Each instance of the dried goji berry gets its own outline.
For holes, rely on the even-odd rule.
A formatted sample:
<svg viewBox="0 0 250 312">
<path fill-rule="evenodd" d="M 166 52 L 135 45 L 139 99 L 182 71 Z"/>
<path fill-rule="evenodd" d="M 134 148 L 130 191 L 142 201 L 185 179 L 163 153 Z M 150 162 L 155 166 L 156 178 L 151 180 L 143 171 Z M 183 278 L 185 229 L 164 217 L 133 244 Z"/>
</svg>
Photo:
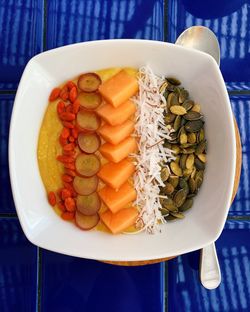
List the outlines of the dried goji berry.
<svg viewBox="0 0 250 312">
<path fill-rule="evenodd" d="M 64 121 L 71 121 L 75 120 L 76 116 L 75 114 L 67 112 L 62 112 L 64 113 L 61 113 L 59 117 Z"/>
<path fill-rule="evenodd" d="M 67 85 L 68 89 L 70 90 L 74 87 L 78 88 L 77 87 L 76 84 L 72 81 L 68 81 L 66 85 Z"/>
<path fill-rule="evenodd" d="M 49 97 L 49 101 L 53 101 L 57 99 L 59 97 L 61 90 L 60 88 L 54 88 L 51 92 Z"/>
<path fill-rule="evenodd" d="M 76 172 L 74 170 L 70 169 L 65 169 L 65 173 L 70 176 L 75 177 L 76 176 Z"/>
<path fill-rule="evenodd" d="M 73 181 L 73 178 L 70 176 L 66 174 L 65 173 L 62 177 L 62 179 L 64 182 L 68 182 L 69 183 Z"/>
<path fill-rule="evenodd" d="M 71 134 L 76 140 L 78 136 L 78 131 L 77 127 L 74 127 L 71 131 Z"/>
<path fill-rule="evenodd" d="M 73 220 L 75 216 L 75 213 L 74 212 L 70 212 L 66 211 L 61 214 L 62 219 L 69 221 L 67 220 Z"/>
<path fill-rule="evenodd" d="M 77 96 L 77 88 L 76 87 L 72 87 L 69 93 L 69 99 L 72 103 L 76 100 Z"/>
<path fill-rule="evenodd" d="M 70 151 L 74 150 L 75 146 L 75 144 L 73 143 L 68 143 L 70 144 L 66 144 L 63 148 L 64 151 Z"/>
<path fill-rule="evenodd" d="M 69 197 L 67 198 L 66 198 L 64 203 L 67 211 L 72 212 L 76 210 L 76 206 L 75 201 L 73 198 Z"/>
<path fill-rule="evenodd" d="M 61 201 L 57 203 L 58 208 L 63 212 L 67 211 L 66 210 L 65 206 L 62 201 Z"/>
<path fill-rule="evenodd" d="M 71 197 L 72 194 L 70 190 L 66 188 L 63 188 L 61 192 L 61 196 L 62 200 L 64 200 L 68 197 Z"/>
<path fill-rule="evenodd" d="M 70 132 L 69 128 L 64 127 L 61 133 L 61 137 L 65 139 L 66 139 L 70 136 Z"/>
<path fill-rule="evenodd" d="M 70 122 L 66 121 L 63 121 L 62 123 L 64 127 L 71 129 L 75 128 L 74 127 L 74 124 Z"/>
<path fill-rule="evenodd" d="M 57 105 L 57 111 L 59 115 L 63 112 L 65 111 L 65 103 L 63 101 L 59 101 Z"/>
<path fill-rule="evenodd" d="M 77 99 L 73 102 L 72 107 L 72 112 L 76 114 L 78 113 L 80 106 L 80 101 Z"/>
<path fill-rule="evenodd" d="M 63 163 L 71 163 L 75 161 L 75 160 L 72 156 L 58 155 L 57 158 L 57 160 Z"/>
<path fill-rule="evenodd" d="M 56 197 L 55 193 L 51 191 L 51 192 L 48 193 L 48 199 L 49 203 L 51 206 L 55 206 L 56 204 Z"/>
</svg>

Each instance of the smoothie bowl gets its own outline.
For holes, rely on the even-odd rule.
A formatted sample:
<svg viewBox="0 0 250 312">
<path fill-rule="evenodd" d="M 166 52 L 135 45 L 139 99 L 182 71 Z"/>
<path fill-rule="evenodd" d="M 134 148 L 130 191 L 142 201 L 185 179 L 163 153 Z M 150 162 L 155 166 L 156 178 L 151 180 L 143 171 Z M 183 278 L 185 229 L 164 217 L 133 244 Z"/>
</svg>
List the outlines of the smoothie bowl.
<svg viewBox="0 0 250 312">
<path fill-rule="evenodd" d="M 230 204 L 235 172 L 235 142 L 233 118 L 224 82 L 217 65 L 213 59 L 206 54 L 161 42 L 134 40 L 107 40 L 72 45 L 45 52 L 33 58 L 26 67 L 17 92 L 11 122 L 9 146 L 9 161 L 12 188 L 17 211 L 24 233 L 31 242 L 46 249 L 75 256 L 100 260 L 125 261 L 149 260 L 173 256 L 201 248 L 217 239 L 222 230 Z"/>
</svg>

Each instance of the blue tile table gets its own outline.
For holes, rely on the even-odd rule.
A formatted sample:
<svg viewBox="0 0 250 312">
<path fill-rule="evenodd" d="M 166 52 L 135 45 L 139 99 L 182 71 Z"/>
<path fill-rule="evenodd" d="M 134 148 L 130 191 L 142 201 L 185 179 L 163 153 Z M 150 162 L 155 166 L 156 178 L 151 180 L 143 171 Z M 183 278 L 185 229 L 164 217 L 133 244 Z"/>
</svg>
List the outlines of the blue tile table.
<svg viewBox="0 0 250 312">
<path fill-rule="evenodd" d="M 206 312 L 250 311 L 250 181 L 249 176 L 250 162 L 250 0 L 203 0 L 55 0 L 0 0 L 0 312 L 49 312 L 102 311 L 161 312 L 165 311 Z M 242 147 L 242 172 L 238 192 L 232 205 L 222 234 L 216 243 L 222 272 L 222 283 L 216 290 L 210 291 L 203 288 L 199 281 L 199 251 L 180 256 L 165 263 L 131 267 L 124 267 L 66 256 L 41 249 L 29 243 L 22 231 L 16 213 L 10 186 L 8 163 L 8 141 L 10 120 L 15 93 L 22 73 L 27 62 L 38 53 L 67 44 L 98 39 L 123 38 L 138 38 L 173 42 L 184 29 L 193 25 L 204 25 L 210 27 L 218 37 L 221 47 L 221 70 L 227 86 L 232 106 L 240 131 Z"/>
</svg>

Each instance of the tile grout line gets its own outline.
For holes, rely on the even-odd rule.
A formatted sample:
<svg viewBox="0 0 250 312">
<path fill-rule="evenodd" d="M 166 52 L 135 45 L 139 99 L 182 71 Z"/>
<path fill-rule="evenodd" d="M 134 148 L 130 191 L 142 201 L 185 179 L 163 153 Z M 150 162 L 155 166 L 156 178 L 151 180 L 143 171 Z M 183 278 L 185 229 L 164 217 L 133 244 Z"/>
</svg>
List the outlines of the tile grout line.
<svg viewBox="0 0 250 312">
<path fill-rule="evenodd" d="M 36 312 L 40 312 L 41 310 L 41 280 L 42 270 L 41 266 L 42 260 L 42 252 L 40 247 L 37 247 L 37 286 L 36 303 Z"/>
<path fill-rule="evenodd" d="M 44 52 L 47 48 L 47 38 L 46 40 L 47 36 L 47 0 L 44 0 L 43 2 L 44 6 L 43 11 L 43 50 Z"/>
<path fill-rule="evenodd" d="M 238 95 L 250 95 L 250 90 L 228 90 L 228 92 L 229 96 Z"/>
<path fill-rule="evenodd" d="M 0 90 L 0 95 L 15 95 L 16 94 L 16 90 Z"/>
<path fill-rule="evenodd" d="M 18 217 L 16 213 L 0 213 L 0 218 L 10 218 L 17 219 Z"/>
<path fill-rule="evenodd" d="M 233 220 L 246 221 L 250 221 L 250 216 L 248 215 L 236 216 L 238 215 L 231 215 L 227 217 L 227 221 L 229 220 Z"/>
<path fill-rule="evenodd" d="M 168 312 L 168 261 L 165 261 L 164 270 L 164 311 L 167 312 Z"/>
<path fill-rule="evenodd" d="M 168 30 L 168 4 L 167 0 L 164 0 L 163 3 L 163 11 L 164 9 L 163 19 L 164 23 L 163 28 L 163 38 L 164 42 L 167 42 L 168 36 L 167 34 Z"/>
</svg>

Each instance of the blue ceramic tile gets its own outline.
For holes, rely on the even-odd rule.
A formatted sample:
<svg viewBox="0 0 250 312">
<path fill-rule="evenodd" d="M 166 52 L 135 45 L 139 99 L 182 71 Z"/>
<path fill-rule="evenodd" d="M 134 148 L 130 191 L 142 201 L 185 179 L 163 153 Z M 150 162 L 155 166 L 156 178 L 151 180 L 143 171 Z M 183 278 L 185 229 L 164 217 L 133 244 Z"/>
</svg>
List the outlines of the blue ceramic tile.
<svg viewBox="0 0 250 312">
<path fill-rule="evenodd" d="M 242 168 L 240 182 L 238 191 L 236 197 L 230 210 L 230 215 L 250 215 L 250 96 L 233 96 L 230 98 L 233 111 L 237 121 L 240 133 L 242 145 Z"/>
<path fill-rule="evenodd" d="M 16 88 L 24 68 L 29 59 L 42 50 L 43 26 L 43 0 L 1 0 L 0 3 L 0 89 L 4 89 L 7 90 Z"/>
<path fill-rule="evenodd" d="M 47 48 L 49 49 L 68 44 L 85 41 L 116 38 L 138 38 L 159 40 L 163 40 L 163 0 L 92 0 L 50 0 L 47 9 L 48 14 L 47 23 Z"/>
<path fill-rule="evenodd" d="M 14 95 L 0 95 L 0 186 L 0 194 L 1 192 L 0 201 L 0 213 L 15 213 L 15 208 L 13 200 L 12 195 L 10 184 L 9 172 L 8 165 L 8 147 L 9 127 L 14 97 Z"/>
<path fill-rule="evenodd" d="M 47 251 L 43 251 L 42 256 L 42 272 L 41 311 L 46 312 L 50 311 L 57 312 L 67 311 L 74 312 L 80 312 L 84 311 L 91 312 L 101 311 L 106 312 L 159 312 L 164 310 L 163 304 L 164 298 L 163 280 L 164 276 L 163 268 L 163 264 L 159 264 L 139 267 L 123 267 L 106 264 L 100 262 L 71 257 Z"/>
<path fill-rule="evenodd" d="M 168 8 L 168 41 L 175 42 L 176 39 L 183 30 L 194 25 L 201 25 L 206 26 L 213 30 L 218 38 L 221 48 L 221 68 L 224 78 L 228 85 L 228 89 L 240 89 L 238 88 L 250 89 L 250 13 L 249 15 L 250 7 L 249 1 L 243 0 L 220 1 L 216 0 L 170 0 Z"/>
<path fill-rule="evenodd" d="M 168 262 L 168 312 L 184 312 L 225 312 L 238 311 L 236 312 L 250 311 L 250 242 L 249 238 L 250 234 L 250 221 L 228 221 L 226 226 L 221 236 L 216 244 L 218 256 L 220 263 L 222 278 L 222 283 L 216 290 L 207 290 L 200 284 L 198 268 L 199 264 L 199 253 L 195 252 L 184 255 Z"/>
<path fill-rule="evenodd" d="M 0 223 L 0 312 L 32 312 L 36 311 L 36 296 L 37 274 L 37 248 L 28 242 L 23 233 L 17 219 L 0 218 Z"/>
</svg>

